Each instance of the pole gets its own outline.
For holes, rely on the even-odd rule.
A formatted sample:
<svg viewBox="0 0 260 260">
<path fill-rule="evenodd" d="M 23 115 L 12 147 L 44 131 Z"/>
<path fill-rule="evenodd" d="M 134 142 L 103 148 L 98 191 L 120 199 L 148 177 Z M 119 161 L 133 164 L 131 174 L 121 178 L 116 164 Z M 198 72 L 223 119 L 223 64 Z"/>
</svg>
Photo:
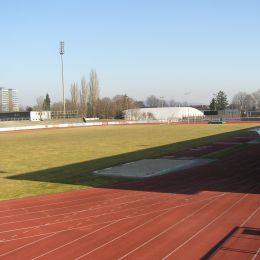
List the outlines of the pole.
<svg viewBox="0 0 260 260">
<path fill-rule="evenodd" d="M 62 89 L 63 95 L 62 93 L 63 97 L 63 117 L 65 117 L 66 110 L 65 105 L 65 95 L 64 84 L 64 80 L 63 65 L 63 58 L 61 54 L 61 65 L 62 79 Z"/>
<path fill-rule="evenodd" d="M 64 41 L 61 41 L 60 44 L 60 48 L 61 64 L 62 84 L 62 89 L 63 105 L 63 118 L 64 118 L 66 113 L 65 100 L 65 94 L 64 79 L 63 65 L 63 61 L 64 47 Z"/>
</svg>

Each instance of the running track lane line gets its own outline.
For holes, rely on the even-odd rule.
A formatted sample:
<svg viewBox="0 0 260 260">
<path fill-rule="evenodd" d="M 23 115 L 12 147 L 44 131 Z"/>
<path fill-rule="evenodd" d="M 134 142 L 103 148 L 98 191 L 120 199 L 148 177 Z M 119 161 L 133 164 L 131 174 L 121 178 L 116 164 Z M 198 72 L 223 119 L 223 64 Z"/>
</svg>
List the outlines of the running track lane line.
<svg viewBox="0 0 260 260">
<path fill-rule="evenodd" d="M 109 206 L 105 205 L 102 205 L 102 206 L 87 208 L 83 210 L 71 212 L 68 212 L 63 214 L 53 215 L 49 217 L 52 218 L 58 217 L 62 216 L 66 216 L 65 215 L 69 217 L 71 214 L 71 217 L 74 217 L 76 213 L 77 214 L 81 214 L 80 213 L 89 211 L 94 210 L 98 210 Z M 130 204 L 137 201 L 145 200 L 158 199 L 158 196 L 152 195 L 150 195 L 137 200 L 131 201 L 121 202 L 115 205 L 116 206 L 124 205 L 126 204 Z M 19 223 L 21 222 L 35 220 L 40 219 L 44 219 L 47 217 L 45 216 L 46 217 L 33 218 L 24 220 L 14 221 L 10 221 L 3 223 L 0 224 L 0 226 L 2 225 Z M 170 199 L 174 197 L 174 198 L 178 199 L 176 195 L 164 195 L 159 197 L 160 198 L 164 198 L 165 203 L 166 202 Z M 16 230 L 31 228 L 43 226 L 46 224 L 38 224 L 40 225 L 29 226 L 25 228 L 19 228 Z M 66 219 L 66 220 L 51 222 L 55 224 L 63 222 L 77 220 L 72 218 L 72 219 Z M 79 217 L 78 220 L 86 219 L 87 218 L 97 216 L 95 215 L 91 215 L 89 216 Z M 111 213 L 121 212 L 123 210 L 117 210 L 112 212 Z M 4 233 L 13 230 L 6 230 L 8 231 L 4 231 L 0 232 L 0 233 Z M 155 205 L 159 203 L 160 202 L 156 202 L 151 205 Z M 141 207 L 139 206 L 137 207 L 133 207 L 133 209 Z M 206 193 L 208 193 L 208 191 L 203 192 Z"/>
<path fill-rule="evenodd" d="M 49 208 L 45 209 L 36 211 L 31 211 L 31 212 L 24 209 L 24 213 L 15 214 L 11 215 L 1 216 L 0 218 L 13 217 L 21 216 L 29 214 L 42 213 L 48 214 L 49 216 L 48 212 L 56 211 L 58 210 L 71 208 L 76 207 L 80 207 L 82 204 L 85 205 L 84 203 L 80 203 L 75 205 L 75 204 L 68 206 L 59 207 L 53 208 L 55 209 Z M 91 207 L 87 209 L 89 210 L 96 209 L 105 207 L 109 207 L 111 205 L 107 205 L 109 201 L 111 204 L 111 201 L 120 199 L 124 199 L 130 197 L 134 197 L 135 195 L 133 196 L 125 196 L 114 198 L 109 199 L 104 201 L 98 205 L 97 206 L 87 205 L 85 206 L 89 206 Z M 149 195 L 143 196 L 137 194 L 137 196 L 139 196 L 143 198 L 141 199 L 145 199 L 155 196 L 156 194 Z M 129 202 L 119 203 L 114 205 L 119 205 L 127 203 L 131 203 L 131 201 Z M 141 200 L 140 197 L 139 200 Z M 135 202 L 134 200 L 133 202 Z M 64 214 L 66 214 L 65 212 Z M 50 216 L 52 216 L 51 214 Z M 87 198 L 86 199 L 87 201 Z"/>
<path fill-rule="evenodd" d="M 142 216 L 151 214 L 164 211 L 169 211 L 176 208 L 184 207 L 188 205 L 191 205 L 198 204 L 205 201 L 221 196 L 223 194 L 215 196 L 198 201 L 185 204 L 178 205 L 171 207 L 153 211 L 132 216 L 130 215 L 127 216 L 119 219 L 108 221 L 100 223 L 83 226 L 80 227 L 83 228 L 84 228 L 95 225 L 111 223 L 111 222 L 124 220 Z M 73 228 L 69 228 L 61 230 L 55 232 L 51 232 L 43 234 L 41 234 L 25 237 L 19 238 L 3 241 L 1 242 L 8 242 L 16 240 L 20 240 L 28 238 L 40 236 L 44 235 L 57 234 L 66 231 L 77 229 L 79 227 L 75 227 Z"/>
<path fill-rule="evenodd" d="M 109 221 L 110 224 L 112 222 L 110 221 Z M 105 224 L 104 222 L 103 224 Z M 47 233 L 46 235 L 48 235 Z M 50 234 L 50 233 L 49 232 L 49 234 Z M 108 223 L 108 222 L 107 222 L 107 223 Z"/>
<path fill-rule="evenodd" d="M 49 217 L 56 217 L 67 216 L 71 215 L 72 217 L 76 214 L 80 214 L 80 213 L 89 211 L 99 209 L 106 207 L 108 206 L 106 205 L 99 205 L 99 206 L 88 208 L 87 208 L 83 210 L 79 210 L 71 212 L 67 212 L 62 214 L 61 213 L 59 214 L 48 216 Z M 46 217 L 47 216 L 43 216 L 41 217 L 28 219 L 16 221 L 11 221 L 5 222 L 0 224 L 0 226 L 2 225 L 14 223 L 19 223 L 21 222 L 34 220 L 41 219 L 45 219 Z M 148 200 L 149 199 L 153 196 L 151 195 L 152 196 L 148 196 Z M 166 198 L 170 197 L 171 196 L 166 196 Z M 126 204 L 131 202 L 127 201 Z M 119 205 L 123 203 L 120 203 L 116 205 Z M 235 184 L 237 184 L 242 181 L 239 181 L 239 182 Z M 188 190 L 186 189 L 181 189 L 184 190 Z M 176 197 L 176 196 L 177 195 L 173 196 Z M 40 212 L 42 211 L 37 211 Z M 232 177 L 231 179 L 233 179 Z M 16 214 L 15 216 L 17 216 Z M 81 217 L 80 219 L 82 219 Z M 85 217 L 84 218 L 85 220 Z"/>
<path fill-rule="evenodd" d="M 109 202 L 120 199 L 124 199 L 129 197 L 132 198 L 133 196 L 142 197 L 142 199 L 146 199 L 148 198 L 155 197 L 156 190 L 152 190 L 154 191 L 150 191 L 151 194 L 142 195 L 142 193 L 138 191 L 134 191 L 134 196 L 131 192 L 127 192 L 126 194 L 123 193 L 122 195 L 124 196 L 116 197 L 112 197 L 103 201 L 104 200 L 101 200 L 97 201 L 101 204 L 94 206 L 90 205 L 88 206 L 92 206 L 87 210 L 95 208 L 96 209 L 109 206 L 110 205 L 105 205 Z M 25 210 L 29 208 L 40 207 L 38 206 L 31 206 L 33 207 L 28 207 L 16 209 L 19 210 L 23 210 L 26 212 L 19 214 L 10 215 L 4 216 L 0 216 L 0 218 L 12 217 L 21 216 L 28 214 L 39 213 L 51 211 L 50 208 L 45 209 L 41 210 L 33 211 L 27 211 Z M 65 208 L 66 209 L 69 207 L 75 207 L 75 204 L 74 204 L 70 206 L 57 207 L 54 209 L 53 210 L 61 209 Z M 186 188 L 181 187 L 180 191 L 184 191 L 189 190 Z M 10 211 L 17 210 L 15 209 L 11 210 L 6 210 L 0 211 L 1 212 Z M 66 202 L 64 203 L 68 203 L 78 201 L 78 200 L 71 200 L 73 201 Z M 79 200 L 87 200 L 89 198 L 84 198 Z M 45 206 L 43 207 L 53 204 L 51 203 L 49 204 L 42 205 Z M 126 203 L 130 203 L 132 202 L 127 201 Z M 119 206 L 122 203 L 118 203 Z M 162 195 L 162 197 L 164 196 L 166 195 Z M 69 213 L 65 213 L 63 214 L 67 214 Z"/>
<path fill-rule="evenodd" d="M 239 226 L 241 227 L 245 226 L 248 221 L 257 213 L 260 208 L 260 205 L 247 219 Z"/>
<path fill-rule="evenodd" d="M 40 205 L 35 206 L 33 203 L 34 206 L 23 207 L 19 208 L 12 208 L 1 210 L 0 209 L 0 213 L 10 211 L 21 210 L 25 210 L 25 212 L 29 213 L 30 211 L 27 211 L 27 209 L 43 207 L 45 207 L 62 204 L 70 203 L 74 203 L 80 201 L 85 201 L 83 200 L 89 201 L 89 198 L 88 198 L 85 193 L 84 195 L 85 196 L 79 199 L 72 199 L 68 201 L 58 202 L 54 202 L 45 204 L 38 206 Z M 123 196 L 117 197 L 112 197 L 105 200 L 101 200 L 94 203 L 103 202 L 107 202 L 111 200 L 114 200 L 126 197 L 129 197 L 130 194 L 131 198 L 133 195 L 129 193 Z M 42 210 L 38 210 L 38 212 L 41 211 L 44 211 Z M 137 194 L 135 195 L 140 195 L 136 192 Z M 33 212 L 37 212 L 37 211 L 31 211 Z"/>
<path fill-rule="evenodd" d="M 109 244 L 134 231 L 139 228 L 140 228 L 146 224 L 147 224 L 157 218 L 160 217 L 165 214 L 169 212 L 168 211 L 154 218 L 149 220 L 138 226 L 119 236 L 98 247 L 84 254 L 77 258 L 75 259 L 80 259 L 105 246 Z M 191 214 L 187 216 L 181 220 L 175 223 L 174 225 L 177 225 L 182 222 L 188 218 L 192 216 L 203 209 L 204 208 L 212 203 L 220 197 L 224 196 L 225 194 L 225 193 L 220 195 L 211 201 L 207 203 L 201 207 Z"/>
<path fill-rule="evenodd" d="M 194 204 L 194 202 L 191 203 L 185 204 L 184 204 L 176 207 L 175 205 L 176 209 L 178 207 L 182 207 L 186 205 Z M 136 217 L 141 215 L 145 215 L 144 214 L 140 214 L 136 216 L 130 216 L 127 218 L 131 218 Z M 104 222 L 101 224 L 111 223 L 111 221 L 114 221 L 112 220 L 108 222 Z M 164 211 L 168 209 L 162 209 L 164 210 L 160 210 L 160 211 Z M 50 233 L 46 233 L 45 235 L 50 235 Z M 154 212 L 155 211 L 148 213 L 150 214 Z M 54 233 L 60 233 L 61 231 L 57 232 Z M 38 235 L 33 236 L 36 237 L 40 235 Z M 214 196 L 212 197 L 210 197 L 212 198 L 216 197 Z M 210 198 L 205 199 L 207 200 L 210 199 Z M 66 230 L 62 230 L 64 231 L 68 230 L 67 228 Z M 52 235 L 54 232 L 51 232 Z M 88 225 L 86 226 L 90 226 L 92 225 Z M 12 240 L 16 240 L 18 239 L 14 239 Z M 199 203 L 197 202 L 195 202 L 195 203 Z M 39 234 L 42 235 L 44 234 Z M 27 238 L 29 237 L 24 237 Z M 83 227 L 85 227 L 84 225 Z M 70 228 L 69 230 L 71 230 Z M 21 239 L 23 239 L 22 237 Z"/>
<path fill-rule="evenodd" d="M 0 234 L 15 231 L 24 230 L 33 229 L 46 226 L 46 225 L 51 226 L 49 225 L 54 225 L 62 223 L 71 222 L 78 220 L 87 220 L 89 219 L 107 215 L 118 213 L 126 211 L 129 211 L 129 209 L 133 210 L 137 210 L 148 207 L 145 205 L 141 205 L 143 206 L 137 206 L 130 208 L 122 209 L 109 212 L 101 213 L 95 215 L 91 215 L 82 217 L 66 219 L 61 220 L 57 221 L 56 220 L 52 222 L 44 223 L 32 226 L 30 226 L 22 228 L 10 229 L 8 230 L 0 231 Z M 168 195 L 163 201 L 164 203 L 170 202 L 171 197 L 175 197 L 177 196 Z M 13 224 L 23 222 L 25 221 L 14 221 L 12 222 L 8 222 L 1 224 L 0 225 L 0 226 L 6 224 Z M 162 203 L 162 199 L 161 201 L 156 201 L 152 204 L 151 205 L 153 206 Z M 36 218 L 34 219 L 27 219 L 26 222 L 29 221 L 40 219 L 42 218 Z M 73 212 L 71 214 L 72 216 L 70 217 L 72 217 L 76 214 Z M 180 200 L 180 198 L 175 198 L 175 200 Z M 126 203 L 122 203 L 124 204 L 128 204 L 127 201 Z M 182 200 L 188 200 L 183 198 Z M 211 196 L 214 197 L 216 196 Z"/>
<path fill-rule="evenodd" d="M 237 204 L 249 195 L 249 193 L 246 194 L 230 207 L 223 212 L 214 219 L 201 229 L 188 239 L 187 240 L 172 251 L 169 254 L 162 258 L 162 260 L 164 260 L 168 258 L 170 256 L 175 252 L 179 250 L 179 249 L 185 245 L 198 235 L 204 230 L 219 219 L 220 218 L 228 212 Z M 248 217 L 250 217 L 249 219 L 258 211 L 256 210 Z M 257 184 L 255 187 L 256 187 L 259 185 Z M 254 188 L 253 189 L 254 191 Z"/>
<path fill-rule="evenodd" d="M 10 218 L 14 217 L 27 215 L 39 213 L 43 213 L 47 214 L 47 217 L 52 217 L 68 215 L 74 214 L 78 212 L 79 213 L 96 210 L 102 209 L 108 207 L 110 208 L 112 206 L 104 203 L 104 205 L 101 204 L 96 206 L 85 207 L 81 207 L 81 210 L 69 211 L 62 213 L 51 215 L 46 212 L 56 210 L 60 210 L 61 208 L 50 209 L 42 210 L 43 211 L 27 212 L 26 214 L 22 214 L 10 215 L 0 217 L 0 219 L 3 218 Z M 167 195 L 163 194 L 159 198 L 157 194 L 152 194 L 154 195 L 144 196 L 138 196 L 142 198 L 136 198 L 135 200 L 129 201 L 125 201 L 115 204 L 112 205 L 116 207 L 122 205 L 134 203 L 139 201 L 163 198 L 167 199 L 171 197 L 176 197 L 176 195 Z M 11 221 L 5 222 L 0 224 L 0 226 L 4 224 L 21 222 L 26 221 L 39 219 L 46 218 L 46 216 L 42 216 L 42 217 L 28 219 L 16 221 Z M 67 209 L 69 207 L 62 207 L 62 209 L 65 208 Z M 126 199 L 125 196 L 124 199 Z"/>
<path fill-rule="evenodd" d="M 258 211 L 260 208 L 260 206 L 252 212 L 243 222 L 243 223 L 239 225 L 239 227 L 243 227 L 254 215 L 255 217 L 255 215 Z M 211 259 L 213 257 L 217 254 L 218 250 L 223 244 L 220 246 L 220 247 L 211 254 L 207 256 L 207 259 Z M 257 257 L 257 253 L 256 251 L 256 255 Z"/>
<path fill-rule="evenodd" d="M 55 233 L 50 235 L 46 237 L 44 237 L 42 238 L 37 240 L 30 243 L 14 249 L 15 250 L 12 250 L 0 255 L 0 257 L 7 255 L 23 248 L 36 243 L 47 238 L 54 236 L 57 233 Z M 119 221 L 115 221 L 111 223 L 110 223 L 107 225 L 103 227 L 93 231 L 85 235 L 85 237 L 86 237 L 103 229 L 118 222 Z"/>
<path fill-rule="evenodd" d="M 32 226 L 27 227 L 23 228 L 11 229 L 3 231 L 0 231 L 0 235 L 4 233 L 15 232 L 13 231 L 30 230 L 34 230 L 34 229 L 42 227 L 55 225 L 63 223 L 67 223 L 69 222 L 90 220 L 94 218 L 100 217 L 108 215 L 120 213 L 125 211 L 129 211 L 129 209 L 128 207 L 127 209 L 119 210 L 111 212 L 108 212 L 96 215 L 92 215 L 84 217 L 79 218 L 69 219 L 48 223 Z M 131 208 L 130 209 L 135 210 L 142 210 L 148 206 L 140 206 Z M 160 201 L 152 204 L 151 205 L 155 206 L 153 205 L 161 204 L 161 201 Z M 166 203 L 170 201 L 169 200 L 165 200 Z M 169 208 L 165 208 L 166 211 Z M 112 219 L 111 221 L 107 221 L 109 222 L 113 221 Z M 45 233 L 46 235 L 50 233 Z M 40 234 L 43 235 L 44 235 L 44 233 Z M 155 212 L 157 211 L 153 211 L 151 212 Z M 0 238 L 0 242 L 2 242 L 1 240 Z M 104 223 L 103 221 L 101 224 Z M 15 223 L 17 222 L 12 222 Z M 7 241 L 9 240 L 4 240 Z"/>
<path fill-rule="evenodd" d="M 148 223 L 154 220 L 155 219 L 160 217 L 164 215 L 165 214 L 166 214 L 171 210 L 167 210 L 167 211 L 162 213 L 157 216 L 156 216 L 151 219 L 150 219 L 144 223 L 127 232 L 123 234 L 117 238 L 113 239 L 114 240 L 115 240 L 127 234 Z M 40 255 L 34 258 L 33 259 L 33 260 L 38 259 L 59 249 L 65 246 L 75 242 L 85 237 L 85 235 L 84 235 L 75 240 L 69 242 L 63 245 L 45 253 L 45 254 Z M 208 205 L 212 203 L 220 197 L 224 196 L 226 194 L 224 193 L 219 195 L 213 199 L 212 200 L 201 207 L 198 209 L 200 210 Z M 120 220 L 115 222 L 113 223 L 116 223 L 118 222 L 122 220 Z M 80 258 L 76 258 L 76 259 L 80 259 L 82 256 L 78 257 Z M 91 251 L 92 252 L 93 251 L 97 249 L 95 249 Z M 87 254 L 91 253 L 89 252 Z M 176 206 L 179 207 L 181 206 Z"/>
<path fill-rule="evenodd" d="M 187 240 L 179 246 L 169 254 L 162 259 L 163 260 L 170 256 L 173 253 L 186 244 L 194 237 L 204 230 L 206 227 L 213 223 L 219 218 L 230 210 L 237 204 L 242 200 L 249 195 L 248 193 L 244 195 L 230 207 L 223 212 L 219 216 L 214 219 L 191 237 L 191 238 Z M 119 260 L 126 258 L 128 256 L 136 251 L 149 243 L 165 233 L 174 227 L 176 225 L 172 225 L 174 226 L 171 226 L 160 233 L 152 238 L 148 240 L 144 243 L 136 248 L 132 250 L 118 259 Z"/>
<path fill-rule="evenodd" d="M 255 260 L 256 259 L 259 254 L 260 256 L 260 247 L 254 256 L 253 256 L 252 260 Z"/>
</svg>

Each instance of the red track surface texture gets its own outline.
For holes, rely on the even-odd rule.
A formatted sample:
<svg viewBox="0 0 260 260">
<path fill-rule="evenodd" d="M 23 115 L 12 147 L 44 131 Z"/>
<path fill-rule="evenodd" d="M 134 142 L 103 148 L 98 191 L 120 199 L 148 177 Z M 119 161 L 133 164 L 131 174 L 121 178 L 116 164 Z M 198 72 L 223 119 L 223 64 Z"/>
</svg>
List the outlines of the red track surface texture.
<svg viewBox="0 0 260 260">
<path fill-rule="evenodd" d="M 203 258 L 228 259 L 260 259 L 260 237 L 257 232 L 242 232 L 246 229 L 259 231 L 260 221 L 260 145 L 252 145 L 249 149 L 226 159 L 212 164 L 194 169 L 157 177 L 147 180 L 109 186 L 103 188 L 89 189 L 68 193 L 8 201 L 0 202 L 0 259 L 199 259 Z M 235 227 L 238 231 L 228 236 Z"/>
</svg>

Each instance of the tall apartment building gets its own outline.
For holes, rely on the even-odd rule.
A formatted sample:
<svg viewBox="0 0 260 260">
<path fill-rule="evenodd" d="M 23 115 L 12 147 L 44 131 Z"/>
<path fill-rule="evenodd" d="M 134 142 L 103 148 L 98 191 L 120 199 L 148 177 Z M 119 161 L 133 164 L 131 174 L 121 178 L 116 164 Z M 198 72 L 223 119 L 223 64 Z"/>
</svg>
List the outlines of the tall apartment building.
<svg viewBox="0 0 260 260">
<path fill-rule="evenodd" d="M 6 89 L 2 87 L 0 87 L 0 112 L 15 112 L 19 111 L 18 99 L 17 94 L 17 90 L 13 89 Z"/>
</svg>

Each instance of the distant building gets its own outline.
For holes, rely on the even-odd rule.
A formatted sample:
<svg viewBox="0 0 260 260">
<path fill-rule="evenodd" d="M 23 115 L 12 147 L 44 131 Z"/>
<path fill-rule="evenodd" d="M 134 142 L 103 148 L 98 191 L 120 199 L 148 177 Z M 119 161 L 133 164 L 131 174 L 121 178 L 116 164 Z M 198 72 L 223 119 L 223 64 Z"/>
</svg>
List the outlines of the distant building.
<svg viewBox="0 0 260 260">
<path fill-rule="evenodd" d="M 17 94 L 17 90 L 13 89 L 8 89 L 1 87 L 0 88 L 0 112 L 15 112 L 19 111 L 18 99 Z"/>
<path fill-rule="evenodd" d="M 33 121 L 40 121 L 47 120 L 52 118 L 51 115 L 51 111 L 31 111 L 30 114 L 30 120 Z"/>
<path fill-rule="evenodd" d="M 3 88 L 0 88 L 0 112 L 9 112 L 9 99 L 8 90 Z"/>
<path fill-rule="evenodd" d="M 160 108 L 149 108 L 129 109 L 124 111 L 124 115 L 126 120 L 153 120 L 172 121 L 179 121 L 193 118 L 194 119 L 200 119 L 204 118 L 204 114 L 200 111 L 192 107 L 164 107 Z"/>
</svg>

